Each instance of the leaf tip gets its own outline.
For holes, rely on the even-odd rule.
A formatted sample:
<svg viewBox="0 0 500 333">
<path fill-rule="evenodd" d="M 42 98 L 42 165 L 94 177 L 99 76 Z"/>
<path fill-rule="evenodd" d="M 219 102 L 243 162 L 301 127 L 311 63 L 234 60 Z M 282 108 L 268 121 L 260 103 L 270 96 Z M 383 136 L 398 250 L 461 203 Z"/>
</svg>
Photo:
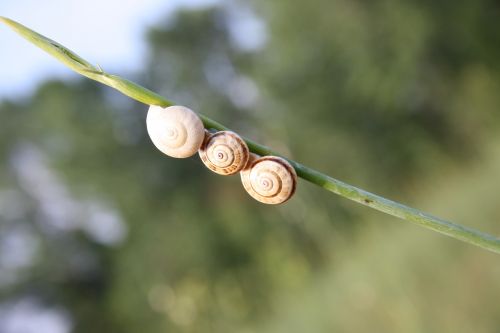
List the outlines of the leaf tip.
<svg viewBox="0 0 500 333">
<path fill-rule="evenodd" d="M 17 31 L 18 30 L 21 25 L 22 27 L 22 25 L 15 21 L 9 18 L 2 16 L 0 16 L 0 23 L 2 23 L 6 25 L 10 28 Z"/>
<path fill-rule="evenodd" d="M 0 22 L 1 22 L 9 26 L 13 25 L 14 23 L 14 21 L 6 17 L 2 16 L 0 16 Z"/>
</svg>

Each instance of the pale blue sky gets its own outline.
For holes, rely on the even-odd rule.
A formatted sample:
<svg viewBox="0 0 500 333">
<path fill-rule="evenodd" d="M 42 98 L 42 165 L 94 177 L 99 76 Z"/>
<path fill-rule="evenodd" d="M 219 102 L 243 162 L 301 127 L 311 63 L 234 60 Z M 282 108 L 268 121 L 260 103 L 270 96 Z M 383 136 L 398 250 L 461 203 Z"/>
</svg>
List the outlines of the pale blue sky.
<svg viewBox="0 0 500 333">
<path fill-rule="evenodd" d="M 141 69 L 141 59 L 144 59 L 146 50 L 144 36 L 146 29 L 153 25 L 180 6 L 204 6 L 218 2 L 217 0 L 87 0 L 83 2 L 74 0 L 1 0 L 0 5 L 0 15 L 11 18 L 63 44 L 93 63 L 98 63 L 108 71 L 122 70 L 133 71 Z M 73 73 L 46 54 L 32 46 L 5 27 L 0 26 L 0 98 L 18 98 L 31 93 L 40 81 L 49 77 L 76 77 Z"/>
</svg>

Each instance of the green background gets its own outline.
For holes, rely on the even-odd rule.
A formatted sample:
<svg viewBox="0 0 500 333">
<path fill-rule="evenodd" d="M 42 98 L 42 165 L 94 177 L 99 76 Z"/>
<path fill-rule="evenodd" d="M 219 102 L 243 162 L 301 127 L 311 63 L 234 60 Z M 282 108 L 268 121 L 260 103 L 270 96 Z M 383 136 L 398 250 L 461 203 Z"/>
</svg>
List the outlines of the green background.
<svg viewBox="0 0 500 333">
<path fill-rule="evenodd" d="M 259 205 L 244 192 L 238 176 L 224 177 L 208 172 L 197 156 L 183 161 L 166 157 L 152 145 L 145 130 L 146 106 L 134 102 L 105 87 L 81 78 L 73 82 L 47 81 L 29 99 L 0 101 L 0 305 L 28 297 L 45 306 L 65 309 L 75 332 L 500 332 L 500 260 L 499 256 L 357 205 L 300 180 L 296 197 L 281 207 Z M 147 70 L 138 74 L 120 73 L 181 104 L 208 115 L 244 135 L 272 147 L 290 157 L 344 181 L 448 219 L 499 235 L 500 166 L 500 5 L 495 1 L 366 1 L 358 0 L 225 2 L 210 9 L 183 11 L 148 32 Z M 247 50 L 234 43 L 229 26 L 239 11 L 251 9 L 266 22 L 268 37 L 264 48 Z M 23 265 L 9 264 L 9 257 L 21 253 L 30 250 L 34 259 Z M 17 254 L 4 251 L 18 237 Z M 121 225 L 118 231 L 101 227 Z"/>
</svg>

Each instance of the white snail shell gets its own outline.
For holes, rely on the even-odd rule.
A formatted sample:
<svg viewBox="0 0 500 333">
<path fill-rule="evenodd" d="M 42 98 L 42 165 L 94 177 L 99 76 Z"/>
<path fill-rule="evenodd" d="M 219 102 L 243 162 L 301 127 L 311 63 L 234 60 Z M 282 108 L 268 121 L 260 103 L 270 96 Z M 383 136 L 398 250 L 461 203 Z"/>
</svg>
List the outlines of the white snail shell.
<svg viewBox="0 0 500 333">
<path fill-rule="evenodd" d="M 195 154 L 202 145 L 205 135 L 203 123 L 196 113 L 184 106 L 173 106 L 165 108 L 158 106 L 150 106 L 146 121 L 148 133 L 154 145 L 166 155 L 177 158 L 186 158 Z"/>
<path fill-rule="evenodd" d="M 235 133 L 230 131 L 221 131 L 207 136 L 202 146 L 199 151 L 200 158 L 208 168 L 216 173 L 223 175 L 229 175 L 234 174 L 242 170 L 247 165 L 250 155 L 248 147 L 242 138 Z"/>
<path fill-rule="evenodd" d="M 267 156 L 253 159 L 241 173 L 241 177 L 244 188 L 253 198 L 263 203 L 270 204 L 279 204 L 284 202 L 291 198 L 295 191 L 297 182 L 297 175 L 294 169 L 289 162 L 282 158 L 273 156 Z"/>
</svg>

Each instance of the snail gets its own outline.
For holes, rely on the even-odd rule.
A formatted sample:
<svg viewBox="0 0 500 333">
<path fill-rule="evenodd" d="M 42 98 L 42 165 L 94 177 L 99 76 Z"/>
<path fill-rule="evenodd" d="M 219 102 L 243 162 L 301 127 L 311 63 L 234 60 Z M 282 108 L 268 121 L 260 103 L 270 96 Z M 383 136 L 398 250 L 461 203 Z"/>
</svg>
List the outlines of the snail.
<svg viewBox="0 0 500 333">
<path fill-rule="evenodd" d="M 295 191 L 297 182 L 297 175 L 295 170 L 286 159 L 274 156 L 267 156 L 261 157 L 251 153 L 245 141 L 235 133 L 230 131 L 221 131 L 212 134 L 205 130 L 203 123 L 196 113 L 183 106 L 173 106 L 165 108 L 152 105 L 149 109 L 146 121 L 148 133 L 154 145 L 161 151 L 167 155 L 178 158 L 184 158 L 192 156 L 198 151 L 203 163 L 210 169 L 218 174 L 229 175 L 240 172 L 242 182 L 245 189 L 252 197 L 261 202 L 268 204 L 280 204 L 291 198 Z"/>
<path fill-rule="evenodd" d="M 148 133 L 154 145 L 166 155 L 177 158 L 186 158 L 195 154 L 201 146 L 205 137 L 205 131 L 203 123 L 196 113 L 184 106 L 173 106 L 165 108 L 152 105 L 149 109 L 146 121 Z"/>
<path fill-rule="evenodd" d="M 242 170 L 247 165 L 250 154 L 249 149 L 244 140 L 235 133 L 230 131 L 222 131 L 212 134 L 208 134 L 202 146 L 199 151 L 200 158 L 208 168 L 216 173 L 223 175 L 232 175 Z"/>
<path fill-rule="evenodd" d="M 269 156 L 259 157 L 252 154 L 251 160 L 245 169 L 240 173 L 242 182 L 245 189 L 253 198 L 263 203 L 270 204 L 279 204 L 284 202 L 291 198 L 295 191 L 297 182 L 297 175 L 295 169 L 291 166 L 289 162 L 282 158 L 274 156 Z"/>
</svg>

